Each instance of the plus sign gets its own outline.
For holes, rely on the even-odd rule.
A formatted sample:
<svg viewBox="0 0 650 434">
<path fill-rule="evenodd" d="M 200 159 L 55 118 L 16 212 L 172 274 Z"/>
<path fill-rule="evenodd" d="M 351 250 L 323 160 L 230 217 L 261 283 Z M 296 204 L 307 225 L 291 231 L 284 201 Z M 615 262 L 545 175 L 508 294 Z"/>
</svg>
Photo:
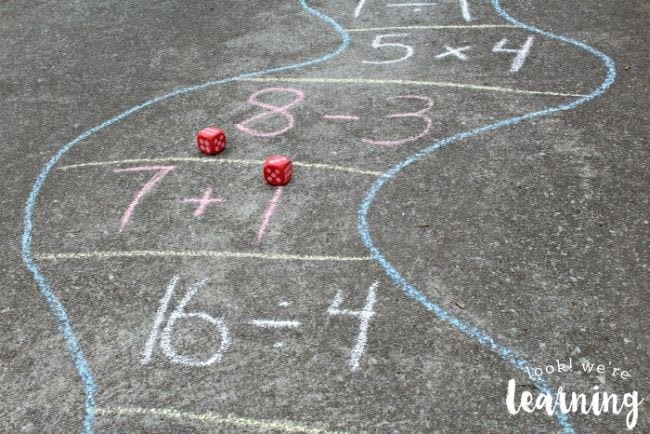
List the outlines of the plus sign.
<svg viewBox="0 0 650 434">
<path fill-rule="evenodd" d="M 197 204 L 197 207 L 193 213 L 193 215 L 197 217 L 203 215 L 208 205 L 215 203 L 221 203 L 226 201 L 220 197 L 212 198 L 212 190 L 209 186 L 201 198 L 187 198 L 183 199 L 182 203 L 192 203 Z"/>
</svg>

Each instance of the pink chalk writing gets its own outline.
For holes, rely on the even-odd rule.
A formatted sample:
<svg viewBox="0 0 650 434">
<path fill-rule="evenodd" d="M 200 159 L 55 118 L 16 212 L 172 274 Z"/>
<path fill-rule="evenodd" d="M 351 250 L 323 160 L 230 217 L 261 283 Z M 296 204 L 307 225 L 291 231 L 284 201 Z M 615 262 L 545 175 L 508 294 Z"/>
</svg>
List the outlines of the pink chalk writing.
<svg viewBox="0 0 650 434">
<path fill-rule="evenodd" d="M 429 132 L 432 125 L 432 120 L 425 113 L 429 112 L 433 106 L 433 100 L 428 97 L 413 95 L 404 95 L 386 98 L 389 101 L 400 99 L 414 99 L 426 102 L 427 106 L 419 111 L 406 113 L 399 113 L 387 115 L 386 118 L 417 118 L 423 120 L 426 125 L 425 129 L 418 135 L 399 140 L 373 140 L 365 138 L 361 139 L 364 143 L 386 146 L 398 146 L 406 143 L 413 142 L 427 135 Z"/>
<path fill-rule="evenodd" d="M 273 214 L 277 205 L 280 200 L 283 191 L 283 187 L 277 187 L 275 192 L 265 211 L 261 225 L 258 231 L 257 238 L 258 244 L 261 243 L 267 228 L 271 220 Z"/>
<path fill-rule="evenodd" d="M 285 133 L 294 127 L 295 123 L 294 115 L 289 110 L 301 103 L 304 99 L 305 95 L 302 90 L 293 88 L 274 88 L 260 89 L 251 95 L 248 100 L 250 104 L 261 108 L 265 111 L 239 123 L 235 126 L 241 131 L 257 137 L 273 137 Z M 425 128 L 417 135 L 402 139 L 388 140 L 361 138 L 362 143 L 386 146 L 397 146 L 416 141 L 422 138 L 428 134 L 432 125 L 432 119 L 426 114 L 433 108 L 433 100 L 429 97 L 414 95 L 403 95 L 387 98 L 388 101 L 403 99 L 418 100 L 426 103 L 426 107 L 414 112 L 396 113 L 385 116 L 390 119 L 405 118 L 417 118 L 425 122 Z M 249 124 L 271 116 L 283 116 L 286 121 L 285 126 L 277 130 L 268 132 L 256 130 L 250 127 Z M 267 93 L 288 93 L 293 95 L 293 100 L 285 105 L 279 106 L 259 101 L 258 96 Z M 353 121 L 360 120 L 359 116 L 343 114 L 322 115 L 324 120 L 345 121 Z M 455 51 L 461 51 L 467 47 L 464 47 Z"/>
<path fill-rule="evenodd" d="M 330 120 L 344 120 L 342 121 L 350 120 L 354 121 L 359 120 L 359 116 L 349 115 L 325 115 L 324 114 L 323 119 Z"/>
<path fill-rule="evenodd" d="M 202 216 L 205 212 L 206 208 L 210 205 L 216 203 L 221 203 L 225 202 L 225 199 L 218 197 L 212 197 L 212 188 L 208 187 L 205 191 L 202 197 L 198 198 L 186 198 L 181 201 L 184 203 L 192 203 L 197 205 L 197 206 L 192 215 L 196 217 Z"/>
<path fill-rule="evenodd" d="M 294 116 L 289 110 L 302 102 L 304 98 L 304 93 L 302 90 L 290 88 L 266 88 L 257 91 L 249 97 L 248 102 L 252 105 L 264 109 L 265 111 L 237 124 L 236 128 L 245 133 L 258 137 L 274 137 L 284 133 L 294 127 Z M 265 118 L 276 115 L 280 115 L 284 117 L 286 121 L 286 125 L 278 130 L 267 132 L 256 130 L 247 126 L 250 124 Z M 262 102 L 258 100 L 258 96 L 269 93 L 289 93 L 294 95 L 294 99 L 286 105 L 279 106 Z"/>
<path fill-rule="evenodd" d="M 113 169 L 114 173 L 153 171 L 158 172 L 134 195 L 133 199 L 123 214 L 119 228 L 119 232 L 122 232 L 128 224 L 135 209 L 145 195 L 150 191 L 168 174 L 175 169 L 175 166 L 140 166 L 138 167 L 123 168 Z"/>
</svg>

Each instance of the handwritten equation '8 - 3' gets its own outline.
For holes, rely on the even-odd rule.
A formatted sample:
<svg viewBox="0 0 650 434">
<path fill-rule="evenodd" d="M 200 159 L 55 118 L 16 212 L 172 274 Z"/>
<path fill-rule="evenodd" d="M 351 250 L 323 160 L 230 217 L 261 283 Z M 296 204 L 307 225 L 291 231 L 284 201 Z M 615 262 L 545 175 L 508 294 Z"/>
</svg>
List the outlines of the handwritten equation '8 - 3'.
<svg viewBox="0 0 650 434">
<path fill-rule="evenodd" d="M 237 124 L 236 128 L 245 133 L 257 137 L 274 137 L 285 133 L 295 127 L 295 116 L 290 110 L 298 106 L 304 101 L 305 95 L 301 89 L 273 87 L 259 90 L 253 93 L 248 99 L 249 104 L 264 110 Z M 434 102 L 430 97 L 414 95 L 401 95 L 385 98 L 389 102 L 400 100 L 412 101 L 416 106 L 415 111 L 393 113 L 386 115 L 387 119 L 412 118 L 417 119 L 424 125 L 418 134 L 406 137 L 391 139 L 381 139 L 364 137 L 360 139 L 363 143 L 386 146 L 397 146 L 416 141 L 424 137 L 430 132 L 432 121 L 428 114 L 433 107 Z M 256 129 L 254 124 L 271 117 L 280 117 L 284 121 L 282 126 L 274 130 L 264 130 Z M 292 99 L 288 104 L 278 105 L 260 101 L 259 97 L 268 94 L 289 95 Z M 359 116 L 349 115 L 326 116 L 323 119 L 346 120 L 358 120 Z"/>
</svg>

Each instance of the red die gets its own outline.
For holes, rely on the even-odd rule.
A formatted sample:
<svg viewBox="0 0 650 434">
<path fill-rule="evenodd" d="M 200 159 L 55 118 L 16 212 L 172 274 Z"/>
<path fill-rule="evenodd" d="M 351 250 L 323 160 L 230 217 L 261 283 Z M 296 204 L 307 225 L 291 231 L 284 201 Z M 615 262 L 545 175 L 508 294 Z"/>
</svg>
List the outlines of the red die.
<svg viewBox="0 0 650 434">
<path fill-rule="evenodd" d="M 223 151 L 226 147 L 226 138 L 225 134 L 221 129 L 214 127 L 207 127 L 200 131 L 197 136 L 197 146 L 202 153 L 209 155 L 215 155 Z"/>
<path fill-rule="evenodd" d="M 267 158 L 264 163 L 263 170 L 263 174 L 266 181 L 270 184 L 276 186 L 280 186 L 285 185 L 291 181 L 293 169 L 292 168 L 292 163 L 290 159 L 284 156 L 278 155 L 274 155 Z"/>
</svg>

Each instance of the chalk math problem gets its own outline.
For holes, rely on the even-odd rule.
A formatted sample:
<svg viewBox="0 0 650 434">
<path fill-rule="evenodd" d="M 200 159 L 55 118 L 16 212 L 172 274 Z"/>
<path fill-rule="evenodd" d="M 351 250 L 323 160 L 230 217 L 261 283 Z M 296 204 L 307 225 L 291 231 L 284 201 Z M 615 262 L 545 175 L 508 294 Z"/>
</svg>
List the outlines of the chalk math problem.
<svg viewBox="0 0 650 434">
<path fill-rule="evenodd" d="M 142 354 L 141 363 L 145 365 L 151 363 L 154 350 L 157 344 L 165 356 L 173 363 L 195 367 L 204 367 L 209 366 L 216 362 L 221 362 L 226 352 L 233 342 L 229 328 L 225 321 L 206 312 L 187 312 L 187 305 L 196 294 L 198 290 L 204 288 L 208 284 L 208 279 L 201 280 L 190 287 L 173 311 L 166 317 L 169 306 L 180 277 L 175 275 L 170 282 L 157 310 L 152 329 Z M 188 356 L 179 354 L 173 346 L 173 338 L 177 321 L 184 318 L 205 321 L 214 326 L 219 342 L 218 348 L 206 359 L 201 360 Z M 354 372 L 360 369 L 360 361 L 365 350 L 370 322 L 375 313 L 374 308 L 376 300 L 377 281 L 369 287 L 365 306 L 360 310 L 340 309 L 343 302 L 343 293 L 338 291 L 327 311 L 328 316 L 351 316 L 359 319 L 359 332 L 348 363 L 350 370 Z M 297 329 L 301 328 L 301 322 L 296 320 L 252 319 L 244 322 L 254 327 L 277 329 Z M 274 348 L 282 348 L 285 344 L 280 341 L 274 344 Z M 279 306 L 288 307 L 290 303 L 280 302 Z"/>
<path fill-rule="evenodd" d="M 85 387 L 84 429 L 89 432 L 114 418 L 161 417 L 181 422 L 254 429 L 293 432 L 363 431 L 382 423 L 408 431 L 434 429 L 418 416 L 431 410 L 431 397 L 447 380 L 441 364 L 448 338 L 480 346 L 504 362 L 504 370 L 522 376 L 532 365 L 516 352 L 516 342 L 506 342 L 437 302 L 427 291 L 411 283 L 419 258 L 387 258 L 381 245 L 382 233 L 405 230 L 399 221 L 388 227 L 375 226 L 381 221 L 383 185 L 398 182 L 403 171 L 437 150 L 490 131 L 576 107 L 602 95 L 613 82 L 610 59 L 586 45 L 526 25 L 509 16 L 497 0 L 486 2 L 375 2 L 360 0 L 352 7 L 339 2 L 316 7 L 304 1 L 294 6 L 340 40 L 326 55 L 320 45 L 309 60 L 238 75 L 182 89 L 147 101 L 97 126 L 65 145 L 43 170 L 27 204 L 23 256 L 58 319 Z M 605 82 L 584 83 L 580 76 L 559 80 L 557 89 L 536 87 L 535 74 L 547 74 L 546 55 L 563 51 L 602 61 L 610 71 Z M 270 151 L 290 152 L 295 159 L 296 179 L 286 187 L 270 188 L 262 183 L 258 165 Z M 229 132 L 229 149 L 215 160 L 195 155 L 190 136 L 201 124 L 218 123 Z M 87 309 L 61 290 L 83 272 L 113 303 L 119 299 L 117 310 Z M 96 314 L 119 338 L 112 350 L 113 361 L 95 352 L 90 342 L 108 342 L 112 337 L 86 326 L 82 338 L 74 334 L 72 323 L 91 323 Z M 365 406 L 382 404 L 361 402 L 359 396 L 379 397 L 387 392 L 405 397 L 398 407 L 388 406 L 381 420 L 359 420 Z M 319 419 L 333 398 L 341 404 L 339 421 L 328 427 Z M 73 197 L 43 187 L 52 180 L 78 183 L 78 194 Z M 143 389 L 126 386 L 127 393 L 109 392 L 111 383 L 128 384 L 124 371 L 136 372 Z M 180 410 L 170 404 L 175 398 L 160 390 L 175 383 L 192 385 L 178 396 Z M 571 419 L 557 412 L 554 422 L 566 432 L 575 432 Z M 145 307 L 127 318 L 121 310 L 144 300 Z M 541 376 L 529 379 L 541 392 L 550 389 L 547 380 Z M 130 124 L 144 116 L 152 122 L 136 133 Z M 410 68 L 435 64 L 429 77 Z M 261 397 L 264 403 L 252 409 L 241 404 Z M 192 392 L 206 399 L 191 409 Z M 274 414 L 293 407 L 292 420 Z M 383 378 L 379 367 L 395 374 Z M 476 116 L 453 117 L 458 111 Z M 103 146 L 115 139 L 120 146 Z M 429 24 L 435 15 L 442 24 Z M 44 210 L 57 217 L 43 218 Z"/>
</svg>

